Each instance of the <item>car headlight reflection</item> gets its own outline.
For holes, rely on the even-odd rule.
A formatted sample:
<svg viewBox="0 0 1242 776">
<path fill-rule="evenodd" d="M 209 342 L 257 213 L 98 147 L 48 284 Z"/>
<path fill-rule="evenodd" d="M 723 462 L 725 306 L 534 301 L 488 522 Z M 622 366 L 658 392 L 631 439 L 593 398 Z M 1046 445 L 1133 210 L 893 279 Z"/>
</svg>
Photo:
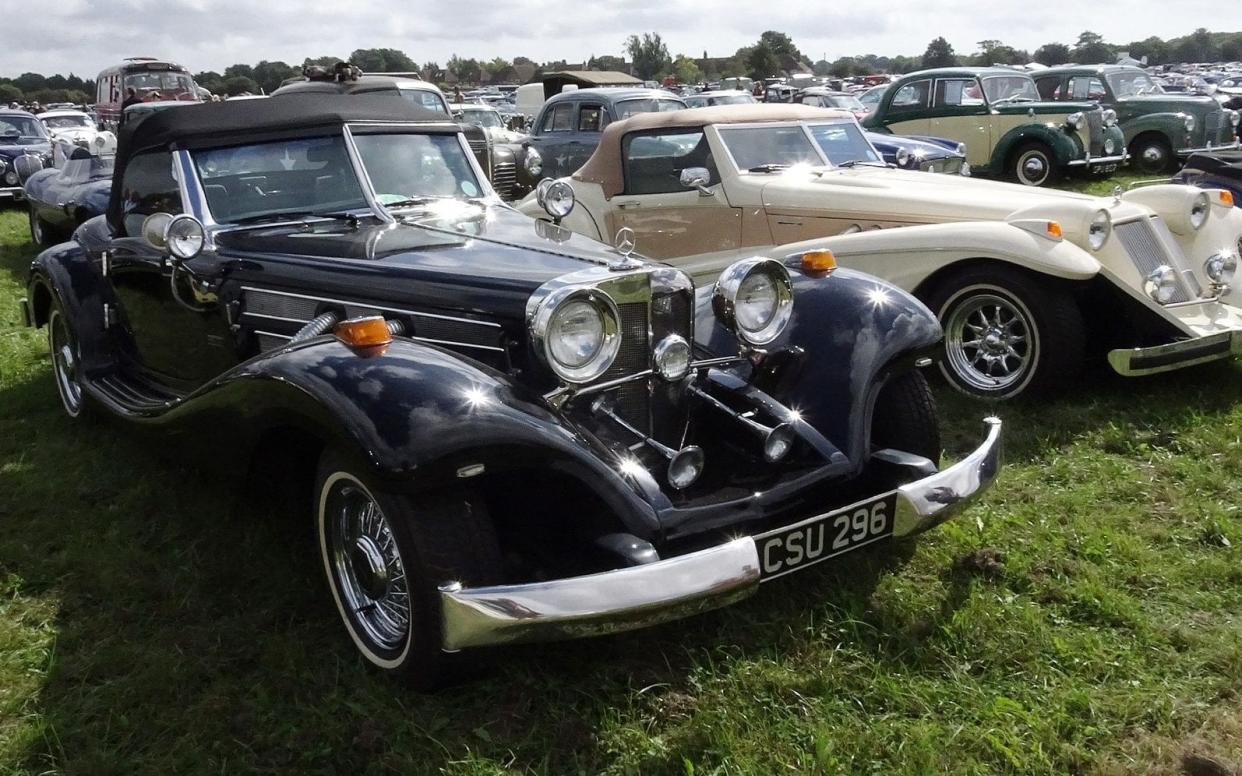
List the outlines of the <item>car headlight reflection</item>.
<svg viewBox="0 0 1242 776">
<path fill-rule="evenodd" d="M 589 382 L 603 374 L 611 365 L 620 347 L 619 316 L 615 303 L 606 295 L 593 289 L 563 289 L 548 297 L 541 306 L 532 324 L 532 331 L 539 351 L 546 362 L 559 377 L 567 382 L 578 384 Z"/>
<path fill-rule="evenodd" d="M 1104 210 L 1100 210 L 1095 214 L 1088 227 L 1087 237 L 1090 248 L 1096 251 L 1100 250 L 1107 241 L 1111 233 L 1112 229 L 1111 218 L 1108 212 Z"/>
<path fill-rule="evenodd" d="M 792 315 L 793 301 L 793 288 L 788 272 L 778 261 L 760 257 L 752 257 L 735 263 L 723 272 L 717 282 L 713 295 L 713 308 L 720 322 L 735 333 L 745 343 L 754 346 L 761 346 L 771 343 L 784 331 Z"/>
</svg>

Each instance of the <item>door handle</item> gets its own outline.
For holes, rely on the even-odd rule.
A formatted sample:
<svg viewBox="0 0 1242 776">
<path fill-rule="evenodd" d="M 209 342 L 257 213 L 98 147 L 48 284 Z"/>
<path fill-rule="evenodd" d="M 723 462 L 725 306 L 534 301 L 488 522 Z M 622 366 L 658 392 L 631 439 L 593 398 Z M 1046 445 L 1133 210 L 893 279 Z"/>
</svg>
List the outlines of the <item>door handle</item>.
<svg viewBox="0 0 1242 776">
<path fill-rule="evenodd" d="M 621 202 L 617 203 L 618 209 L 626 210 L 627 209 L 636 209 L 641 207 L 641 203 L 637 201 L 629 201 L 625 202 Z"/>
</svg>

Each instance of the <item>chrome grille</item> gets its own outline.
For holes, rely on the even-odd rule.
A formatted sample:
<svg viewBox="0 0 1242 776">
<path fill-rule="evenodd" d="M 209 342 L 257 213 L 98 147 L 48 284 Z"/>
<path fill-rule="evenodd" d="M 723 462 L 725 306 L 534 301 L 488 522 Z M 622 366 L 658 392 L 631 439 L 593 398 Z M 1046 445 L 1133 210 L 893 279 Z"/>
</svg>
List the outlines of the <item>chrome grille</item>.
<svg viewBox="0 0 1242 776">
<path fill-rule="evenodd" d="M 492 186 L 503 200 L 512 200 L 516 179 L 516 168 L 514 163 L 504 162 L 495 165 L 492 171 Z"/>
<path fill-rule="evenodd" d="M 1089 150 L 1092 156 L 1097 156 L 1104 155 L 1104 140 L 1103 113 L 1101 109 L 1096 109 L 1086 112 L 1086 119 L 1088 127 L 1089 145 Z"/>
<path fill-rule="evenodd" d="M 1182 273 L 1183 266 L 1172 253 L 1168 246 L 1173 243 L 1165 225 L 1156 218 L 1139 220 L 1116 225 L 1115 230 L 1118 238 L 1144 279 L 1161 265 L 1168 265 L 1174 269 L 1178 277 L 1178 284 L 1175 294 L 1170 303 L 1186 302 L 1190 300 L 1190 295 L 1185 285 Z"/>
<path fill-rule="evenodd" d="M 619 303 L 621 347 L 612 365 L 599 380 L 604 381 L 624 377 L 650 369 L 650 353 L 648 331 L 648 304 L 641 302 Z M 647 381 L 635 381 L 624 385 L 615 392 L 616 401 L 615 410 L 620 417 L 644 433 L 650 433 L 650 411 Z"/>
<path fill-rule="evenodd" d="M 1213 111 L 1206 116 L 1204 120 L 1205 132 L 1205 139 L 1204 146 L 1208 143 L 1217 144 L 1224 142 L 1230 142 L 1232 138 L 1230 133 L 1223 132 L 1227 124 L 1232 129 L 1224 111 Z"/>
<path fill-rule="evenodd" d="M 947 158 L 923 161 L 919 167 L 921 171 L 952 174 L 960 174 L 963 159 L 959 157 L 951 157 Z"/>
<path fill-rule="evenodd" d="M 319 302 L 313 299 L 258 292 L 248 292 L 245 296 L 245 306 L 244 311 L 249 314 L 301 322 L 306 322 L 315 317 Z"/>
<path fill-rule="evenodd" d="M 487 142 L 485 138 L 472 137 L 468 137 L 468 142 L 471 149 L 474 153 L 478 154 L 487 148 Z"/>
</svg>

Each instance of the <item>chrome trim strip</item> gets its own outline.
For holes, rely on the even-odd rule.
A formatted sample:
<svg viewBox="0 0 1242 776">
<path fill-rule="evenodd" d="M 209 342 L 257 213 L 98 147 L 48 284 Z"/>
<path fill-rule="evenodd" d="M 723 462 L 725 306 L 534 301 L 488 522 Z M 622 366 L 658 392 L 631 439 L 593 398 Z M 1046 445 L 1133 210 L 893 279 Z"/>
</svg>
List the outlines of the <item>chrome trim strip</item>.
<svg viewBox="0 0 1242 776">
<path fill-rule="evenodd" d="M 732 603 L 753 593 L 760 583 L 760 560 L 755 537 L 745 536 L 714 547 L 639 566 L 550 581 L 466 589 L 456 581 L 440 586 L 442 648 L 448 652 L 483 645 L 556 640 L 615 633 L 684 617 Z M 992 484 L 1001 466 L 1001 420 L 987 417 L 988 435 L 976 450 L 949 468 L 897 488 L 893 536 L 909 536 L 940 524 Z"/>
<path fill-rule="evenodd" d="M 363 302 L 349 301 L 340 299 L 314 296 L 270 289 L 247 286 L 242 286 L 240 290 L 258 293 L 268 293 L 277 295 L 323 302 L 327 302 L 407 315 L 440 319 L 467 323 L 499 329 L 503 328 L 500 324 L 490 321 L 485 321 L 416 311 L 375 305 Z"/>
<path fill-rule="evenodd" d="M 309 319 L 291 318 L 248 311 L 242 311 L 242 316 L 250 316 L 279 321 L 302 324 L 308 323 Z"/>
<path fill-rule="evenodd" d="M 379 203 L 373 184 L 366 172 L 365 167 L 355 143 L 349 123 L 342 125 L 342 133 L 349 157 L 357 178 L 361 184 L 362 193 L 369 207 L 381 221 L 391 224 L 397 222 L 389 210 Z"/>
<path fill-rule="evenodd" d="M 493 346 L 481 345 L 452 341 L 413 336 L 407 336 L 407 338 L 416 341 L 449 346 L 456 347 L 470 348 L 505 353 L 504 348 Z"/>
<path fill-rule="evenodd" d="M 267 336 L 287 340 L 292 340 L 292 336 L 256 329 L 253 333 L 256 335 Z"/>
</svg>

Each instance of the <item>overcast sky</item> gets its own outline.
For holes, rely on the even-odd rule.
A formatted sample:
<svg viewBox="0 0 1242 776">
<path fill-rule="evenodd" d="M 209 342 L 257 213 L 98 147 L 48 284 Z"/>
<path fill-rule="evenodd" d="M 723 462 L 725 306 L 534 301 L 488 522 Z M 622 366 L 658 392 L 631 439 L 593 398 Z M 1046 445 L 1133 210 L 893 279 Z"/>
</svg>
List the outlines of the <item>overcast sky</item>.
<svg viewBox="0 0 1242 776">
<path fill-rule="evenodd" d="M 298 64 L 307 56 L 344 55 L 357 48 L 388 47 L 401 49 L 420 63 L 436 61 L 443 65 L 452 54 L 483 59 L 524 55 L 536 61 L 582 61 L 592 55 L 621 54 L 627 34 L 659 31 L 673 54 L 728 56 L 768 29 L 786 32 L 811 60 L 857 54 L 921 54 L 930 39 L 943 34 L 959 53 L 974 53 L 977 41 L 991 39 L 1031 50 L 1049 41 L 1072 43 L 1083 29 L 1091 29 L 1116 44 L 1157 35 L 1168 40 L 1204 26 L 1214 31 L 1242 31 L 1242 3 L 1172 3 L 1167 0 L 1043 0 L 1039 2 L 1008 0 L 897 0 L 836 4 L 821 0 L 785 0 L 773 4 L 751 0 L 467 0 L 431 3 L 389 0 L 54 0 L 33 6 L 9 4 L 11 26 L 0 49 L 0 75 L 14 77 L 23 72 L 74 74 L 90 78 L 123 57 L 145 55 L 178 61 L 194 72 L 269 59 Z"/>
</svg>

